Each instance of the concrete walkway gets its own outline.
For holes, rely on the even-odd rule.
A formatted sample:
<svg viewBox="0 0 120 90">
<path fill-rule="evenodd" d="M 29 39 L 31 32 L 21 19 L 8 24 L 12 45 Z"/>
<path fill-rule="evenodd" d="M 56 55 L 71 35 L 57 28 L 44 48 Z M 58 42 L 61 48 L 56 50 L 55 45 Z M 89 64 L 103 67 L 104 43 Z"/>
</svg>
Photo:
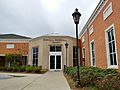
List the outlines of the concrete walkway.
<svg viewBox="0 0 120 90">
<path fill-rule="evenodd" d="M 42 75 L 40 74 L 20 74 L 16 73 L 18 74 L 14 73 L 0 73 L 0 75 L 11 75 L 20 76 L 18 77 L 14 77 L 6 79 L 0 79 L 0 90 L 70 90 L 70 88 L 63 74 L 63 72 L 47 72 L 47 73 Z M 25 77 L 22 77 L 23 76 Z"/>
</svg>

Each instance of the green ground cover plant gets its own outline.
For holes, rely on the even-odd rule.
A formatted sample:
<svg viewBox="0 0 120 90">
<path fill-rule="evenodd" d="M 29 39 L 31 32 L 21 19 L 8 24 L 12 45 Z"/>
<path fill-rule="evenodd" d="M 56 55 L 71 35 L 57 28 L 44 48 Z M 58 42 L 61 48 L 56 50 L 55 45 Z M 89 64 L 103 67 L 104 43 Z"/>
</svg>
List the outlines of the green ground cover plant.
<svg viewBox="0 0 120 90">
<path fill-rule="evenodd" d="M 42 69 L 42 66 L 37 66 L 39 67 L 35 66 L 34 67 L 32 66 L 12 66 L 10 67 L 0 67 L 0 71 L 7 72 L 19 72 L 32 73 L 37 73 L 42 74 L 48 71 L 47 69 Z"/>
<path fill-rule="evenodd" d="M 92 67 L 80 67 L 80 77 L 81 87 L 91 87 L 95 89 L 96 90 L 120 90 L 120 73 L 119 73 L 114 69 L 103 69 Z M 75 83 L 77 79 L 77 68 L 75 67 L 66 67 L 64 70 L 65 75 L 66 75 L 70 76 L 73 80 Z"/>
</svg>

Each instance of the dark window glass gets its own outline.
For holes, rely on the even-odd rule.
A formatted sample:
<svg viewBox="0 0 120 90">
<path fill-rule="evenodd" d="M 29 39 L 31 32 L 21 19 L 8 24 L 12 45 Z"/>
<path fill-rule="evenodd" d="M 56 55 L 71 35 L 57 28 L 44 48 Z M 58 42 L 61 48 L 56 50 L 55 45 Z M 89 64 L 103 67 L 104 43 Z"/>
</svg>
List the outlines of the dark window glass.
<svg viewBox="0 0 120 90">
<path fill-rule="evenodd" d="M 55 52 L 55 46 L 50 46 L 50 52 Z"/>
<path fill-rule="evenodd" d="M 111 39 L 110 30 L 108 33 L 108 40 L 110 43 Z"/>
<path fill-rule="evenodd" d="M 50 56 L 50 69 L 55 69 L 55 56 Z"/>
<path fill-rule="evenodd" d="M 56 51 L 60 51 L 59 52 L 61 51 L 61 46 L 56 46 Z"/>
<path fill-rule="evenodd" d="M 36 47 L 34 48 L 33 49 L 33 66 L 38 66 L 38 48 Z"/>
<path fill-rule="evenodd" d="M 114 65 L 117 65 L 116 54 L 115 52 L 114 57 Z"/>
<path fill-rule="evenodd" d="M 57 55 L 56 58 L 56 69 L 61 69 L 61 56 Z"/>
<path fill-rule="evenodd" d="M 112 27 L 110 30 L 111 31 L 106 32 L 108 33 L 108 40 L 109 50 L 109 54 L 110 56 L 109 55 L 110 61 L 110 65 L 117 65 L 116 51 L 115 48 L 115 40 L 114 31 Z"/>
<path fill-rule="evenodd" d="M 112 28 L 111 33 L 112 40 L 114 40 L 114 35 L 113 30 Z"/>
<path fill-rule="evenodd" d="M 112 43 L 109 43 L 109 52 L 112 53 Z"/>
<path fill-rule="evenodd" d="M 92 65 L 95 66 L 95 55 L 94 46 L 94 42 L 92 42 L 91 45 L 91 49 L 92 61 Z"/>
<path fill-rule="evenodd" d="M 78 58 L 77 53 L 77 47 L 73 47 L 73 66 L 77 66 L 77 56 Z"/>
<path fill-rule="evenodd" d="M 115 52 L 115 41 L 113 41 L 113 52 Z"/>
<path fill-rule="evenodd" d="M 113 65 L 114 65 L 113 62 L 113 56 L 114 55 L 110 54 L 110 64 Z"/>
</svg>

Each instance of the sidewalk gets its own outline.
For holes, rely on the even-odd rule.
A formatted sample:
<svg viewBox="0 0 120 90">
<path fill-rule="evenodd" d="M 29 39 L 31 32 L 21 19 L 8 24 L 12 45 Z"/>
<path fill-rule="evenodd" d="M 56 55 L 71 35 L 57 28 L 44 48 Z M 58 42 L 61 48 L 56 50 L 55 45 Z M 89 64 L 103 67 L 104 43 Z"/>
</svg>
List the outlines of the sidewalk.
<svg viewBox="0 0 120 90">
<path fill-rule="evenodd" d="M 1 76 L 1 74 L 3 75 L 7 75 L 5 74 L 10 75 L 23 76 L 25 77 L 16 77 L 8 79 L 1 79 L 0 82 L 0 90 L 70 90 L 70 88 L 62 72 L 47 72 L 47 73 L 42 75 L 40 74 L 24 74 L 8 73 L 0 73 Z"/>
</svg>

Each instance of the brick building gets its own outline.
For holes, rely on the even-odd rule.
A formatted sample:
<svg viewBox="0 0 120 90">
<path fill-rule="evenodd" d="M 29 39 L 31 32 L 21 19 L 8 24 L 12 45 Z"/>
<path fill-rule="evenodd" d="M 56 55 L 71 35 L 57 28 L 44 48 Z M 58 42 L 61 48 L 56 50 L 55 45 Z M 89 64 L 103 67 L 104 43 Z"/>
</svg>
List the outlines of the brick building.
<svg viewBox="0 0 120 90">
<path fill-rule="evenodd" d="M 120 34 L 120 0 L 100 0 L 99 4 L 97 6 L 93 12 L 89 19 L 83 28 L 79 35 L 80 37 L 81 46 L 82 58 L 82 65 L 89 66 L 104 68 L 110 68 L 119 69 L 120 72 L 120 68 Z"/>
<path fill-rule="evenodd" d="M 14 34 L 0 34 L 0 66 L 5 66 L 6 62 L 4 56 L 7 54 L 21 54 L 23 57 L 24 59 L 23 63 L 24 61 L 24 66 L 27 62 L 28 51 L 29 45 L 29 40 L 32 38 L 27 37 Z"/>
</svg>

